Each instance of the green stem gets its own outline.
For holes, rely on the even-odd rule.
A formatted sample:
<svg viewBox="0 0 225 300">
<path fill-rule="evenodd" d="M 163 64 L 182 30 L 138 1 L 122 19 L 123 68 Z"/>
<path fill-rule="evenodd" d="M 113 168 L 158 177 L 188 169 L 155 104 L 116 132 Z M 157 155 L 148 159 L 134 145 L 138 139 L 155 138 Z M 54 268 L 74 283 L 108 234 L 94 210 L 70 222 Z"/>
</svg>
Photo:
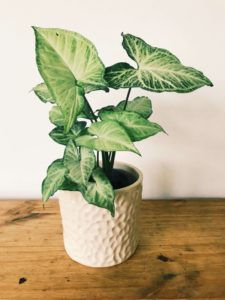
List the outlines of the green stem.
<svg viewBox="0 0 225 300">
<path fill-rule="evenodd" d="M 97 167 L 99 167 L 99 151 L 97 151 Z"/>
<path fill-rule="evenodd" d="M 97 122 L 97 117 L 96 117 L 92 108 L 90 104 L 89 103 L 89 102 L 85 96 L 84 97 L 84 98 L 88 107 L 90 112 L 91 112 L 92 116 L 91 122 L 94 123 L 92 122 Z M 97 167 L 99 167 L 99 151 L 97 151 Z"/>
<path fill-rule="evenodd" d="M 107 176 L 110 172 L 110 166 L 111 166 L 108 152 L 102 151 L 102 156 L 103 168 Z M 94 123 L 92 122 L 96 122 L 98 121 L 96 116 L 86 97 L 84 95 L 84 98 L 85 100 L 89 110 L 92 116 L 91 122 Z M 97 166 L 99 166 L 99 151 L 97 151 Z"/>
<path fill-rule="evenodd" d="M 110 166 L 112 171 L 113 168 L 115 159 L 116 151 L 113 151 L 111 157 Z"/>
<path fill-rule="evenodd" d="M 102 151 L 102 155 L 103 169 L 104 171 L 107 176 L 110 174 L 110 163 L 109 159 L 108 152 Z"/>
<path fill-rule="evenodd" d="M 126 110 L 127 105 L 129 97 L 131 92 L 131 88 L 129 88 L 128 91 L 125 102 L 123 110 Z"/>
<path fill-rule="evenodd" d="M 84 98 L 89 109 L 91 113 L 92 117 L 91 121 L 93 122 L 93 119 L 96 123 L 97 122 L 97 118 L 94 113 L 91 106 L 90 105 L 86 97 L 84 95 Z"/>
<path fill-rule="evenodd" d="M 115 159 L 116 153 L 114 150 L 111 155 L 110 164 L 110 169 L 112 170 L 113 168 Z M 124 107 L 123 110 L 126 110 L 127 105 L 129 97 L 131 92 L 131 88 L 129 88 L 127 94 L 125 101 Z"/>
</svg>

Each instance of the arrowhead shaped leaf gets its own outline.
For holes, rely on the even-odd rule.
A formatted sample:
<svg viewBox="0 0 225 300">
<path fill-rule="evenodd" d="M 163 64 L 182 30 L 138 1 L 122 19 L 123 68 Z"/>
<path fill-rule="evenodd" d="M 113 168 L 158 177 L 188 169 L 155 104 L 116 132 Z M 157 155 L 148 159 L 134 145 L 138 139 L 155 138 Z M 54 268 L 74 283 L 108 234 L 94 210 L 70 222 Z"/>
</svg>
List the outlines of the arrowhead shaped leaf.
<svg viewBox="0 0 225 300">
<path fill-rule="evenodd" d="M 89 135 L 82 135 L 76 139 L 76 143 L 81 146 L 84 146 L 88 148 L 93 149 L 100 151 L 131 151 L 140 155 L 139 151 L 133 144 L 129 136 L 124 128 L 118 123 L 114 121 L 110 121 L 106 120 L 108 121 L 103 121 L 92 124 L 88 129 Z"/>
<path fill-rule="evenodd" d="M 42 84 L 39 84 L 33 88 L 34 93 L 38 96 L 41 101 L 45 103 L 49 102 L 51 103 L 55 103 L 55 101 L 52 97 L 45 83 L 40 83 Z"/>
<path fill-rule="evenodd" d="M 58 190 L 63 183 L 66 175 L 67 171 L 66 167 L 63 165 L 63 161 L 61 159 L 57 159 L 59 160 L 56 160 L 48 167 L 47 174 L 46 178 L 43 180 L 42 185 L 42 191 L 43 201 L 47 201 L 49 198 L 51 196 Z"/>
<path fill-rule="evenodd" d="M 75 140 L 76 136 L 77 138 L 85 128 L 86 126 L 86 122 L 82 121 L 80 122 L 76 122 L 73 126 L 68 133 L 66 133 L 64 132 L 64 128 L 60 126 L 59 127 L 55 127 L 49 134 L 50 137 L 56 142 L 63 145 L 68 145 L 66 144 L 70 141 L 68 140 Z"/>
<path fill-rule="evenodd" d="M 152 106 L 151 101 L 148 97 L 142 96 L 140 97 L 136 97 L 136 98 L 132 100 L 127 102 L 126 111 L 131 112 L 135 112 L 147 119 L 148 118 L 149 118 L 152 113 Z M 124 108 L 126 100 L 122 100 L 117 106 L 117 110 L 124 110 Z"/>
<path fill-rule="evenodd" d="M 103 79 L 104 67 L 97 55 L 96 49 L 94 48 L 93 44 L 79 34 L 64 30 L 58 29 L 54 29 L 34 28 L 36 39 L 36 58 L 39 71 L 43 78 L 49 90 L 66 119 L 65 122 L 65 130 L 67 133 L 82 110 L 83 110 L 84 104 L 83 94 L 85 89 L 86 92 L 96 89 L 106 89 L 106 83 Z"/>
<path fill-rule="evenodd" d="M 67 176 L 70 180 L 78 184 L 85 185 L 86 185 L 89 179 L 93 169 L 95 166 L 95 156 L 93 151 L 84 147 L 80 147 L 80 153 L 79 153 L 77 148 L 72 140 L 70 140 L 65 150 L 64 157 L 63 161 L 65 166 L 69 169 L 69 173 Z"/>
<path fill-rule="evenodd" d="M 137 68 L 136 69 L 126 63 L 119 63 L 107 68 L 105 77 L 109 84 L 109 86 L 116 89 L 121 88 L 139 87 L 148 90 L 156 92 L 179 92 L 181 93 L 190 92 L 205 85 L 212 86 L 211 81 L 201 72 L 193 68 L 182 65 L 178 58 L 170 52 L 164 49 L 153 47 L 149 45 L 141 39 L 130 34 L 123 35 L 123 46 L 130 58 L 134 60 L 137 64 Z"/>
<path fill-rule="evenodd" d="M 87 186 L 87 189 L 84 194 L 84 197 L 88 203 L 104 208 L 108 209 L 113 217 L 115 213 L 114 200 L 114 191 L 112 186 L 110 182 L 104 173 L 100 168 L 96 168 L 92 173 L 92 177 L 95 182 L 89 182 Z"/>
<path fill-rule="evenodd" d="M 122 111 L 112 111 L 102 110 L 99 115 L 102 120 L 105 121 L 110 120 L 118 122 L 121 126 L 123 126 L 129 135 L 132 141 L 139 141 L 146 138 L 154 135 L 165 130 L 159 125 L 155 123 L 149 121 L 144 118 L 138 114 L 134 112 Z"/>
<path fill-rule="evenodd" d="M 53 28 L 43 28 L 33 27 L 36 37 L 37 45 L 36 43 L 37 51 L 37 62 L 38 64 L 46 63 L 46 65 L 39 66 L 43 72 L 48 70 L 49 75 L 56 76 L 60 75 L 62 78 L 65 74 L 65 79 L 73 81 L 84 88 L 85 92 L 102 89 L 108 91 L 107 83 L 104 79 L 104 75 L 105 69 L 103 64 L 99 57 L 96 49 L 93 43 L 78 33 L 66 30 Z M 45 74 L 45 77 L 50 77 Z"/>
</svg>

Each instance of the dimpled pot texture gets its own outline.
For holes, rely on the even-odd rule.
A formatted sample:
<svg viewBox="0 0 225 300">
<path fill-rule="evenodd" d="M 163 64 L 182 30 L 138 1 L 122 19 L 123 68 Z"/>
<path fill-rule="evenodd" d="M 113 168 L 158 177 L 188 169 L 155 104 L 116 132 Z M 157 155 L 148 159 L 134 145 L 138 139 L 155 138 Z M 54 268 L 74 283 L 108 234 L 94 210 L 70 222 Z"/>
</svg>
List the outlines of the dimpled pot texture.
<svg viewBox="0 0 225 300">
<path fill-rule="evenodd" d="M 62 219 L 64 243 L 65 249 L 70 258 L 84 265 L 92 267 L 107 267 L 119 264 L 128 259 L 135 251 L 137 247 L 139 238 L 138 229 L 139 209 L 142 193 L 142 173 L 134 167 L 127 164 L 120 163 L 116 163 L 115 167 L 125 170 L 137 178 L 133 184 L 123 188 L 115 190 L 115 217 L 112 217 L 109 211 L 87 203 L 80 192 L 74 191 L 59 191 L 58 193 L 60 208 Z"/>
</svg>

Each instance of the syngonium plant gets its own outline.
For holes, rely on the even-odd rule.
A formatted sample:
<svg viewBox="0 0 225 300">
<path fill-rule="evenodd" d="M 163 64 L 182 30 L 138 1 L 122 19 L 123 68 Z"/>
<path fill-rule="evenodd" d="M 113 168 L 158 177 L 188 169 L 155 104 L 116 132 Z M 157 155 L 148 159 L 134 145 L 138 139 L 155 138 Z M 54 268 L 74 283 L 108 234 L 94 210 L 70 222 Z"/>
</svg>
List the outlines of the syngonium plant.
<svg viewBox="0 0 225 300">
<path fill-rule="evenodd" d="M 47 201 L 57 190 L 65 190 L 80 191 L 88 203 L 107 209 L 114 215 L 115 211 L 114 204 L 114 190 L 110 180 L 110 174 L 113 169 L 116 151 L 131 151 L 140 155 L 134 143 L 164 131 L 161 126 L 148 120 L 152 113 L 151 100 L 145 96 L 141 96 L 129 101 L 130 92 L 132 88 L 141 88 L 148 91 L 157 92 L 172 92 L 185 93 L 193 91 L 205 85 L 212 86 L 211 81 L 201 72 L 193 68 L 184 66 L 177 57 L 167 50 L 151 46 L 142 39 L 130 34 L 122 34 L 122 45 L 130 58 L 136 63 L 135 67 L 125 62 L 120 62 L 106 68 L 101 60 L 93 43 L 78 33 L 61 29 L 33 27 L 36 39 L 36 60 L 39 71 L 44 81 L 34 88 L 34 92 L 44 103 L 49 102 L 53 105 L 49 113 L 49 119 L 56 126 L 49 134 L 54 141 L 65 146 L 64 157 L 52 162 L 48 168 L 47 175 L 43 181 L 42 186 L 43 201 Z M 109 88 L 118 89 L 127 89 L 126 99 L 121 101 L 115 106 L 106 106 L 94 112 L 86 96 L 90 92 L 100 90 L 108 92 Z M 102 163 L 99 162 L 99 153 L 101 153 Z"/>
</svg>

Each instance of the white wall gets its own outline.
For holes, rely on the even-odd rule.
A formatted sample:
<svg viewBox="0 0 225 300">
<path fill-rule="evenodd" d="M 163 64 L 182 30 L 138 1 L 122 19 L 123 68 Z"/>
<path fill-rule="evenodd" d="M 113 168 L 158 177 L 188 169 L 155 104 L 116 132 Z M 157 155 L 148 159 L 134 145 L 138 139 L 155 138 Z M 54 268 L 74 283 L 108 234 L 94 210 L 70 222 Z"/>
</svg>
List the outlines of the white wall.
<svg viewBox="0 0 225 300">
<path fill-rule="evenodd" d="M 135 0 L 67 0 L 61 1 L 41 0 L 37 1 L 29 0 L 0 0 L 0 39 L 1 43 L 0 52 L 1 99 L 0 120 L 1 145 L 0 150 L 0 198 L 7 197 L 40 197 L 40 185 L 49 163 L 62 155 L 63 147 L 50 140 L 48 133 L 52 127 L 48 120 L 49 106 L 40 102 L 29 90 L 41 81 L 35 64 L 34 43 L 34 36 L 30 25 L 45 27 L 61 27 L 80 32 L 94 42 L 106 66 L 121 61 L 130 62 L 121 45 L 121 32 L 130 33 L 142 37 L 151 45 L 166 48 L 178 56 L 184 64 L 200 69 L 215 83 L 213 88 L 205 87 L 190 94 L 179 94 L 171 93 L 155 94 L 137 89 L 133 90 L 131 96 L 148 95 L 152 98 L 154 113 L 151 119 L 162 125 L 170 135 L 160 134 L 137 144 L 142 154 L 142 158 L 126 152 L 117 155 L 118 159 L 133 163 L 144 172 L 144 197 L 180 197 L 197 196 L 201 197 L 216 196 L 225 196 L 225 59 L 225 1 L 213 0 Z M 96 92 L 88 97 L 95 108 L 122 100 L 125 96 L 126 90 L 114 91 L 109 95 L 103 92 Z"/>
</svg>

